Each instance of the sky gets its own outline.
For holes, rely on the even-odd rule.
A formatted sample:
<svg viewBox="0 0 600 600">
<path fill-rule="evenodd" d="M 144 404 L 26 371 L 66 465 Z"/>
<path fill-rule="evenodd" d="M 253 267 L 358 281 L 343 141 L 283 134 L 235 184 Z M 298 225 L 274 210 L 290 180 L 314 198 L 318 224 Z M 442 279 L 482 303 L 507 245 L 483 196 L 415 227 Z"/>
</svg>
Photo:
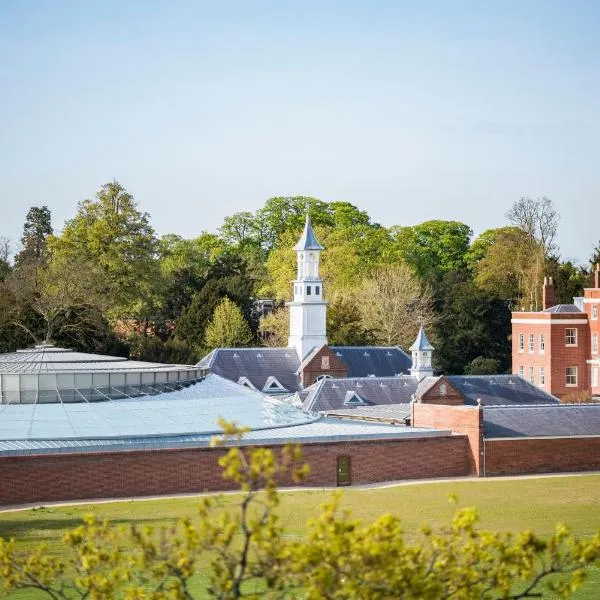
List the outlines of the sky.
<svg viewBox="0 0 600 600">
<path fill-rule="evenodd" d="M 544 1 L 311 1 L 132 1 L 0 0 L 0 233 L 17 241 L 29 206 L 48 205 L 57 231 L 76 211 L 78 201 L 93 196 L 103 183 L 116 178 L 133 194 L 159 234 L 176 233 L 188 238 L 218 228 L 224 217 L 238 211 L 258 209 L 272 196 L 308 195 L 327 201 L 348 200 L 385 226 L 415 224 L 431 219 L 460 220 L 477 233 L 506 224 L 505 213 L 519 197 L 550 197 L 561 215 L 558 240 L 563 258 L 586 263 L 600 239 L 600 3 L 595 0 Z"/>
</svg>

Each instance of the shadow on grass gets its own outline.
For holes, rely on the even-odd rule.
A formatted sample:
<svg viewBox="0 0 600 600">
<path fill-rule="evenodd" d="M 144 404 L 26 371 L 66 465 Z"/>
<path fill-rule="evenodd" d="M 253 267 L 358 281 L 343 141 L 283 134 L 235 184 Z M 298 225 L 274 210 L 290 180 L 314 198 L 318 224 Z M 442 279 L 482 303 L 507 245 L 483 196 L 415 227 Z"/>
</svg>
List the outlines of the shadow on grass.
<svg viewBox="0 0 600 600">
<path fill-rule="evenodd" d="M 83 524 L 82 518 L 70 518 L 54 519 L 50 518 L 42 519 L 36 518 L 31 520 L 21 519 L 0 521 L 0 537 L 7 539 L 14 538 L 18 541 L 26 541 L 30 542 L 38 540 L 42 541 L 61 536 L 63 533 L 73 529 Z M 123 525 L 127 526 L 132 524 L 141 525 L 146 524 L 156 526 L 174 524 L 176 519 L 165 517 L 159 517 L 155 518 L 130 518 L 110 519 L 110 524 L 114 526 Z M 45 532 L 54 531 L 54 534 L 49 535 Z"/>
</svg>

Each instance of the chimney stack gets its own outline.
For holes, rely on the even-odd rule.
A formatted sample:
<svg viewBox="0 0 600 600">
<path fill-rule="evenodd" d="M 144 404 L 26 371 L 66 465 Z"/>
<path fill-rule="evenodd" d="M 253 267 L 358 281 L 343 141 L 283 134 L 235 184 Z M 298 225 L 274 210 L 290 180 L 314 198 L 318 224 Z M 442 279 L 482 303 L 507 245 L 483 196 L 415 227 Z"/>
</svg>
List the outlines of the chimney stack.
<svg viewBox="0 0 600 600">
<path fill-rule="evenodd" d="M 594 287 L 596 288 L 600 288 L 600 263 L 597 263 L 596 266 L 594 278 Z"/>
<path fill-rule="evenodd" d="M 544 277 L 543 288 L 542 306 L 542 310 L 544 310 L 553 306 L 554 306 L 554 294 L 553 277 Z"/>
</svg>

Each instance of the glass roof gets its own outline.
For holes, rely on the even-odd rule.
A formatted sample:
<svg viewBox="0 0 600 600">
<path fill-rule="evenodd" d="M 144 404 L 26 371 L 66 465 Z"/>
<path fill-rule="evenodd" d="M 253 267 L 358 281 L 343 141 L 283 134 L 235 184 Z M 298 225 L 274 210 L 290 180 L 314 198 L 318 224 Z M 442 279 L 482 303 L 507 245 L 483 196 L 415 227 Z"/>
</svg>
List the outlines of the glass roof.
<svg viewBox="0 0 600 600">
<path fill-rule="evenodd" d="M 182 435 L 204 433 L 218 433 L 220 429 L 217 423 L 219 417 L 236 422 L 253 430 L 309 423 L 317 418 L 290 405 L 245 388 L 215 375 L 210 375 L 202 381 L 175 391 L 148 397 L 115 399 L 102 402 L 61 403 L 47 404 L 10 404 L 0 405 L 0 440 L 63 440 Z"/>
</svg>

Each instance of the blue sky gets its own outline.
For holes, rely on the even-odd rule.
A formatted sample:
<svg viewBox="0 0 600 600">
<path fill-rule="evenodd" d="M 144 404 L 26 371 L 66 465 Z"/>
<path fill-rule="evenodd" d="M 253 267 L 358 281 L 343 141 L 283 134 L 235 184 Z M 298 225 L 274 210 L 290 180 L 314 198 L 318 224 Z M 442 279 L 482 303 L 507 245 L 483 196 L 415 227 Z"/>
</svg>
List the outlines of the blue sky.
<svg viewBox="0 0 600 600">
<path fill-rule="evenodd" d="M 217 229 L 226 214 L 259 208 L 267 198 L 278 195 L 311 195 L 327 201 L 349 200 L 384 225 L 410 225 L 434 218 L 465 221 L 477 232 L 504 224 L 504 213 L 519 196 L 550 196 L 561 214 L 559 241 L 563 257 L 587 261 L 599 239 L 600 133 L 600 1 L 404 2 L 400 1 L 158 2 L 0 1 L 0 233 L 18 239 L 28 207 L 48 204 L 57 228 L 75 213 L 77 201 L 93 195 L 103 182 L 116 178 L 132 192 L 160 235 L 171 231 L 189 237 Z"/>
</svg>

